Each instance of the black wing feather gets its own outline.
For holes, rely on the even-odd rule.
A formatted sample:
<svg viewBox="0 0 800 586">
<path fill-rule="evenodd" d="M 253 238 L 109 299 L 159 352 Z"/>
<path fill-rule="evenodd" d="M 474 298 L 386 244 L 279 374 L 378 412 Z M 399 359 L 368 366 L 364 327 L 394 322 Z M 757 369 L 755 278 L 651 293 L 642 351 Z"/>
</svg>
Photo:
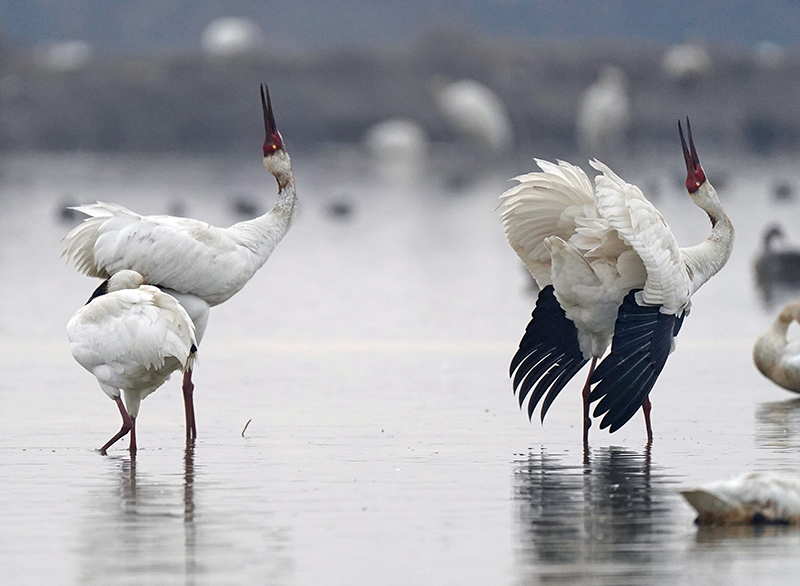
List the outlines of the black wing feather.
<svg viewBox="0 0 800 586">
<path fill-rule="evenodd" d="M 509 374 L 513 377 L 513 385 L 521 407 L 530 393 L 527 410 L 530 418 L 541 398 L 547 393 L 541 414 L 542 421 L 550 405 L 569 380 L 573 377 L 588 360 L 584 358 L 579 346 L 577 329 L 572 321 L 567 318 L 563 310 L 555 297 L 552 285 L 548 285 L 540 291 L 535 308 L 517 352 L 511 362 Z"/>
<path fill-rule="evenodd" d="M 632 290 L 625 297 L 619 309 L 610 353 L 595 370 L 590 383 L 595 385 L 589 397 L 590 402 L 601 401 L 594 410 L 593 417 L 605 415 L 600 425 L 601 429 L 609 427 L 612 433 L 622 427 L 636 412 L 648 396 L 665 364 L 671 349 L 673 338 L 678 334 L 685 315 L 683 311 L 680 316 L 662 313 L 659 306 L 639 306 L 635 300 L 635 294 L 640 290 Z"/>
</svg>

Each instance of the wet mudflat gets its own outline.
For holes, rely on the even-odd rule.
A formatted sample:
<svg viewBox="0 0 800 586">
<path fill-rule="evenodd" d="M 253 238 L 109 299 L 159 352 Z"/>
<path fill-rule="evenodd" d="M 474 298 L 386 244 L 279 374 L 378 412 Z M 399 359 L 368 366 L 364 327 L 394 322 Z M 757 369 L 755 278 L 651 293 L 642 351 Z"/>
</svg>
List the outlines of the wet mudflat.
<svg viewBox="0 0 800 586">
<path fill-rule="evenodd" d="M 267 210 L 275 193 L 271 178 L 254 162 L 125 160 L 85 156 L 44 161 L 30 157 L 5 161 L 0 189 L 0 277 L 5 287 L 0 312 L 0 516 L 0 568 L 9 583 L 94 584 L 357 584 L 793 584 L 800 568 L 796 554 L 800 533 L 790 528 L 698 530 L 677 488 L 755 469 L 800 473 L 800 400 L 763 379 L 751 364 L 752 343 L 774 318 L 756 300 L 750 269 L 764 223 L 779 218 L 790 231 L 800 218 L 797 204 L 772 204 L 760 173 L 744 164 L 728 177 L 720 194 L 738 231 L 730 265 L 700 291 L 652 396 L 655 442 L 646 451 L 641 416 L 612 436 L 594 426 L 586 455 L 580 446 L 580 380 L 569 385 L 553 405 L 544 426 L 518 411 L 506 371 L 535 303 L 519 262 L 505 241 L 494 209 L 508 177 L 526 168 L 487 177 L 456 193 L 437 182 L 387 186 L 338 162 L 295 159 L 303 208 L 292 230 L 267 264 L 236 298 L 213 310 L 195 376 L 199 439 L 186 447 L 179 381 L 173 379 L 144 402 L 138 422 L 140 451 L 133 461 L 120 443 L 104 459 L 95 450 L 120 426 L 115 406 L 70 356 L 63 326 L 97 284 L 63 264 L 57 242 L 72 224 L 58 220 L 60 202 L 108 199 L 143 213 L 163 213 L 182 205 L 185 214 L 223 225 L 237 220 L 229 202 L 243 192 Z M 707 233 L 707 218 L 684 196 L 680 179 L 656 201 L 683 246 L 701 241 Z M 351 203 L 351 215 L 329 213 L 333 200 Z"/>
</svg>

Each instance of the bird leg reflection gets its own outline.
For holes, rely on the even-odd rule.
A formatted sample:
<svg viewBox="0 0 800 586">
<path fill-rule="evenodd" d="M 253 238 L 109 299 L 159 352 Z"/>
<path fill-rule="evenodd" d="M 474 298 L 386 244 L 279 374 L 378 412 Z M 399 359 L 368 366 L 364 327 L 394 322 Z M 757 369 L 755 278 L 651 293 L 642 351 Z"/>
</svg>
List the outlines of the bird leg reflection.
<svg viewBox="0 0 800 586">
<path fill-rule="evenodd" d="M 186 428 L 186 435 L 187 441 L 191 440 L 197 437 L 193 400 L 193 394 L 194 386 L 191 380 L 192 370 L 187 368 L 184 372 L 182 388 L 183 392 L 185 408 Z"/>
<path fill-rule="evenodd" d="M 130 449 L 131 453 L 136 453 L 135 430 L 135 420 L 131 418 L 126 409 L 121 397 L 116 397 L 115 401 L 119 409 L 123 422 L 120 431 L 99 449 L 101 455 L 107 455 L 107 449 L 122 437 L 131 432 L 131 444 Z"/>
</svg>

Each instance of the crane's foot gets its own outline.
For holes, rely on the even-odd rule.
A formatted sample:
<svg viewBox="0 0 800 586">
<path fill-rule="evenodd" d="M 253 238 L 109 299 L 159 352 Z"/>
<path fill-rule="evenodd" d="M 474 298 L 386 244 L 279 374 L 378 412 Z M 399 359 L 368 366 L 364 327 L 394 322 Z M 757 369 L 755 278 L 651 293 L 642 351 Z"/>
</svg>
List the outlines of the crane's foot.
<svg viewBox="0 0 800 586">
<path fill-rule="evenodd" d="M 113 445 L 117 441 L 129 433 L 133 428 L 133 421 L 123 403 L 121 397 L 116 397 L 115 401 L 122 417 L 123 422 L 120 431 L 101 447 L 99 451 L 101 455 L 107 455 L 107 449 Z"/>
</svg>

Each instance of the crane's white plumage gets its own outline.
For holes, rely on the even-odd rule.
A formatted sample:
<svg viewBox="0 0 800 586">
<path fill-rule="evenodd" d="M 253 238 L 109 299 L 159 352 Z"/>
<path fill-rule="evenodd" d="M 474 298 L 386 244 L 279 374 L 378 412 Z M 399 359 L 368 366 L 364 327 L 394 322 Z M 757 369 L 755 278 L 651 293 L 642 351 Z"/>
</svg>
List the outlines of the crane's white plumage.
<svg viewBox="0 0 800 586">
<path fill-rule="evenodd" d="M 800 393 L 800 338 L 787 339 L 788 328 L 793 321 L 800 323 L 800 302 L 793 302 L 784 307 L 768 331 L 758 338 L 754 346 L 753 353 L 754 362 L 761 373 L 778 385 L 790 391 Z"/>
<path fill-rule="evenodd" d="M 212 306 L 222 303 L 239 291 L 266 261 L 289 227 L 293 214 L 285 215 L 273 210 L 256 220 L 241 222 L 227 228 L 220 228 L 198 220 L 161 215 L 142 216 L 116 204 L 100 202 L 73 208 L 90 216 L 65 237 L 64 253 L 73 260 L 79 270 L 91 277 L 107 278 L 120 270 L 131 269 L 145 275 L 148 281 L 181 293 L 191 293 Z"/>
<path fill-rule="evenodd" d="M 142 216 L 119 205 L 101 202 L 74 208 L 90 216 L 64 238 L 64 254 L 73 261 L 78 269 L 89 276 L 107 278 L 124 269 L 137 271 L 151 284 L 161 288 L 178 299 L 195 323 L 197 340 L 202 340 L 207 323 L 210 308 L 227 300 L 241 289 L 266 261 L 290 227 L 297 209 L 297 201 L 290 158 L 275 124 L 269 93 L 263 86 L 261 92 L 266 137 L 263 147 L 264 165 L 277 181 L 279 190 L 276 202 L 269 212 L 257 218 L 237 223 L 227 228 L 220 228 L 198 220 L 160 215 Z M 184 380 L 184 394 L 187 417 L 187 437 L 196 435 L 192 399 L 191 370 L 187 370 Z"/>
<path fill-rule="evenodd" d="M 596 178 L 596 198 L 598 211 L 623 241 L 631 247 L 644 265 L 647 277 L 645 283 L 632 286 L 643 286 L 641 297 L 642 304 L 662 306 L 665 313 L 677 313 L 687 306 L 692 293 L 687 268 L 684 262 L 677 242 L 661 213 L 647 200 L 639 188 L 624 181 L 605 165 L 596 160 L 589 163 L 597 170 L 604 173 Z"/>
<path fill-rule="evenodd" d="M 752 472 L 730 480 L 714 482 L 695 488 L 680 491 L 687 501 L 698 513 L 697 523 L 718 525 L 772 523 L 800 523 L 800 478 L 769 472 Z"/>
<path fill-rule="evenodd" d="M 530 393 L 529 415 L 546 392 L 542 410 L 542 419 L 556 395 L 588 359 L 593 361 L 584 391 L 585 416 L 584 439 L 588 438 L 588 402 L 603 398 L 594 415 L 608 413 L 600 427 L 620 428 L 640 406 L 644 406 L 649 438 L 649 392 L 664 363 L 689 306 L 692 294 L 725 264 L 732 249 L 733 229 L 700 165 L 689 133 L 690 150 L 684 142 L 688 189 L 695 203 L 710 215 L 713 232 L 703 244 L 681 250 L 664 218 L 635 185 L 629 184 L 596 159 L 589 162 L 600 173 L 595 179 L 595 188 L 583 170 L 562 160 L 555 164 L 536 159 L 541 171 L 517 177 L 518 184 L 501 195 L 501 218 L 507 238 L 541 289 L 535 312 L 510 368 L 521 405 Z M 613 338 L 611 353 L 595 372 L 594 363 L 604 355 Z"/>
<path fill-rule="evenodd" d="M 141 401 L 165 382 L 174 371 L 190 368 L 196 347 L 194 325 L 189 316 L 176 299 L 153 286 L 145 285 L 142 276 L 134 271 L 126 270 L 117 273 L 105 282 L 85 306 L 78 310 L 68 323 L 67 330 L 71 351 L 76 361 L 94 376 L 105 393 L 119 404 L 120 396 L 124 393 L 125 409 L 132 420 L 136 419 Z M 132 450 L 135 451 L 135 439 L 132 435 Z"/>
</svg>

